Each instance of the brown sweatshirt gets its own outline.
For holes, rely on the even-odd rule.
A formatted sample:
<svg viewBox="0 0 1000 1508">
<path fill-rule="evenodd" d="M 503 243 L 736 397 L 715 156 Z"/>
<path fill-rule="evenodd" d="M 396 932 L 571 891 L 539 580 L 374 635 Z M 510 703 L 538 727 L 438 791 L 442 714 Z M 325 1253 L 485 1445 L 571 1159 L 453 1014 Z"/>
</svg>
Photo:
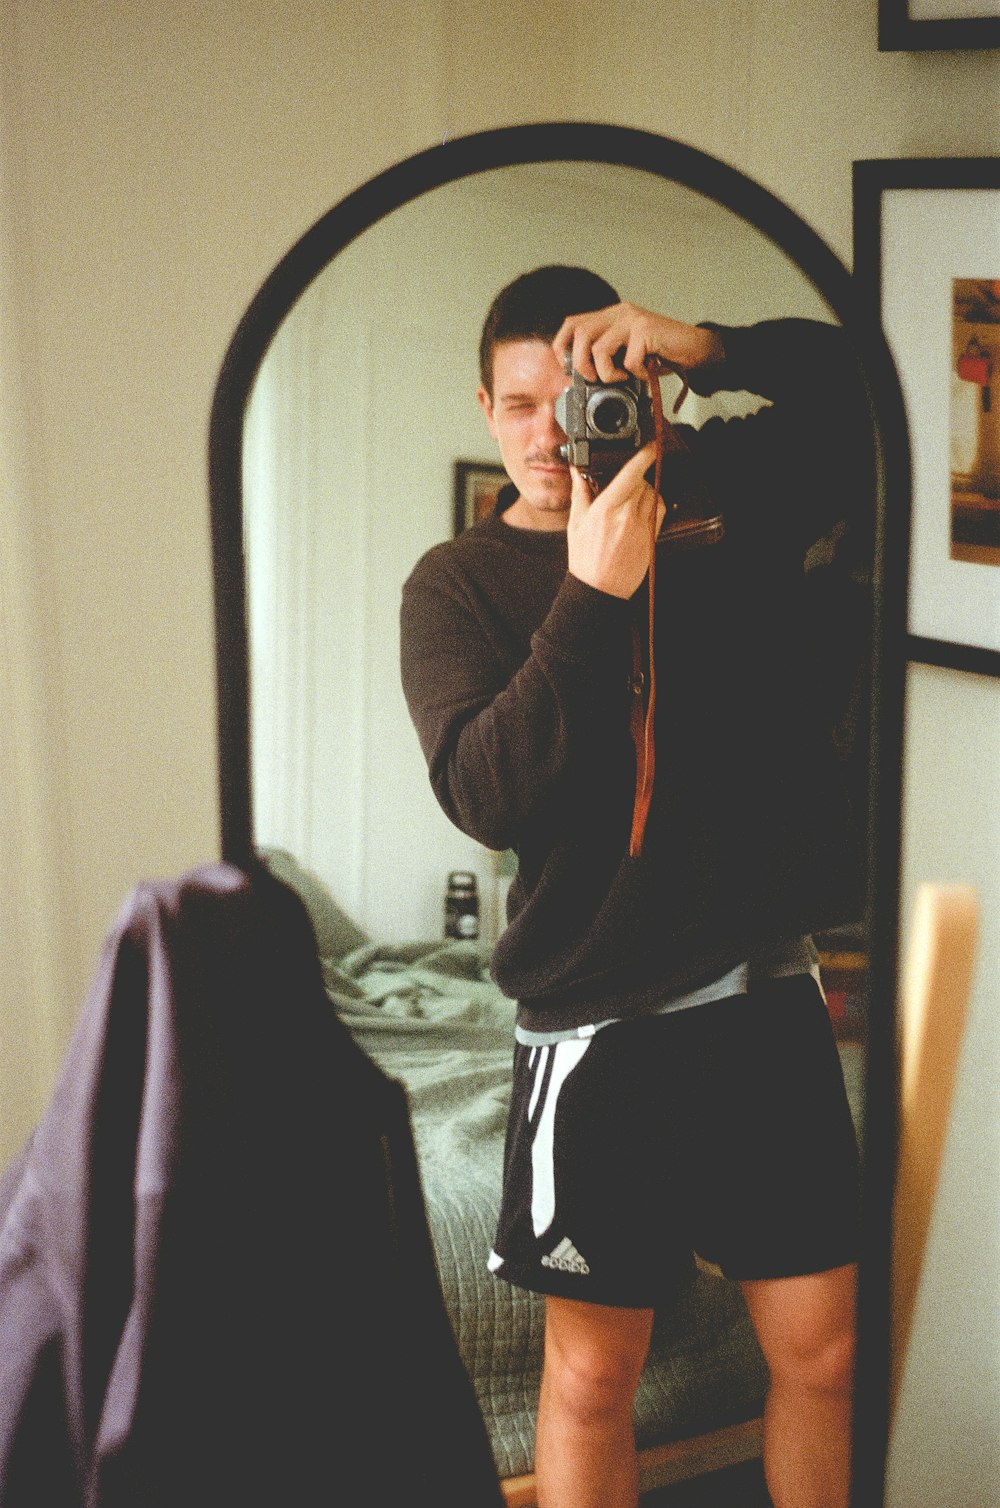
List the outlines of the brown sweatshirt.
<svg viewBox="0 0 1000 1508">
<path fill-rule="evenodd" d="M 519 529 L 504 523 L 502 511 L 425 554 L 404 586 L 401 625 L 403 686 L 438 800 L 456 826 L 492 849 L 515 848 L 519 867 L 491 967 L 498 985 L 519 1002 L 518 1024 L 537 1031 L 576 1026 L 605 1015 L 630 1016 L 793 937 L 855 919 L 861 907 L 857 834 L 830 730 L 832 714 L 814 677 L 805 554 L 841 518 L 858 534 L 870 534 L 873 491 L 869 416 L 849 348 L 835 326 L 786 319 L 739 330 L 722 329 L 727 362 L 691 384 L 701 392 L 743 388 L 772 401 L 756 415 L 681 429 L 691 453 L 672 464 L 693 469 L 726 520 L 722 543 L 657 560 L 657 771 L 643 854 L 627 855 L 636 763 L 628 725 L 631 624 L 646 621 L 645 587 L 629 603 L 597 591 L 568 573 L 566 535 Z M 666 474 L 664 495 L 682 481 Z"/>
</svg>

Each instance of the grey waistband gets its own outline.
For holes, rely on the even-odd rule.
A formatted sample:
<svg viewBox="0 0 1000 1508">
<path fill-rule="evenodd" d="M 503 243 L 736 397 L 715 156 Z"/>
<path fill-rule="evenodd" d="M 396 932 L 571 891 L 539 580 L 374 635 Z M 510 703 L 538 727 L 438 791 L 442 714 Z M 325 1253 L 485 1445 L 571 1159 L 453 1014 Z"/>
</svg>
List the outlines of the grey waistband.
<svg viewBox="0 0 1000 1508">
<path fill-rule="evenodd" d="M 704 1005 L 736 996 L 748 994 L 752 980 L 811 974 L 820 986 L 819 957 L 811 936 L 805 936 L 765 955 L 742 963 L 704 986 L 669 997 L 644 1015 L 660 1015 Z M 623 1018 L 611 1017 L 573 1028 L 550 1032 L 530 1031 L 518 1026 L 514 1029 L 516 1040 L 526 1046 L 547 1046 L 563 1041 L 590 1037 L 608 1026 L 622 1023 Z"/>
</svg>

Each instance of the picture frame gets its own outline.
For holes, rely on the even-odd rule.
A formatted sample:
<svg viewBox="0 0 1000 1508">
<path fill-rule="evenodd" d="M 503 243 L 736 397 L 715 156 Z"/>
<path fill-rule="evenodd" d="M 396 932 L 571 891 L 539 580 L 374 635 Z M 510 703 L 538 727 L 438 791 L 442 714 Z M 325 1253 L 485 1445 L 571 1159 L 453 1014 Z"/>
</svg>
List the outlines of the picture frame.
<svg viewBox="0 0 1000 1508">
<path fill-rule="evenodd" d="M 954 50 L 1000 48 L 1000 0 L 879 0 L 879 51 Z"/>
<path fill-rule="evenodd" d="M 854 265 L 859 294 L 882 324 L 897 367 L 907 412 L 912 466 L 912 507 L 909 532 L 907 659 L 1000 677 L 1000 158 L 916 158 L 856 161 L 854 165 Z"/>
<path fill-rule="evenodd" d="M 474 523 L 489 515 L 495 508 L 500 490 L 510 481 L 503 467 L 495 463 L 471 460 L 456 460 L 453 464 L 453 503 L 454 535 L 458 534 Z"/>
</svg>

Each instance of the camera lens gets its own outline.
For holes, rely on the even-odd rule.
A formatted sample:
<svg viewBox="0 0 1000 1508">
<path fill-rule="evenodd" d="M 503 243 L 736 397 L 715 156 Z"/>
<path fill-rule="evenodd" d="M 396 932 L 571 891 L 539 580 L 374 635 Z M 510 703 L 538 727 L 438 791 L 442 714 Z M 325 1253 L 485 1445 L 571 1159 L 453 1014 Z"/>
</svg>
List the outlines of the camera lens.
<svg viewBox="0 0 1000 1508">
<path fill-rule="evenodd" d="M 593 395 L 587 407 L 587 422 L 592 432 L 605 439 L 620 439 L 633 431 L 637 421 L 637 411 L 635 403 L 630 394 L 605 390 Z"/>
</svg>

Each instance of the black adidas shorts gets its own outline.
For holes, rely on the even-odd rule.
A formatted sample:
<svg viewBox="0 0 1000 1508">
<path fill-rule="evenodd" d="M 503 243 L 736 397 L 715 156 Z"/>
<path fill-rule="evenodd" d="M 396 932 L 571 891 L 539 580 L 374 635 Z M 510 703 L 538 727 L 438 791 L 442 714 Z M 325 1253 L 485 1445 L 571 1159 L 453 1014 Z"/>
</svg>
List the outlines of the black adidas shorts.
<svg viewBox="0 0 1000 1508">
<path fill-rule="evenodd" d="M 824 1001 L 812 976 L 764 981 L 746 995 L 606 1027 L 590 1037 L 537 1048 L 517 1044 L 499 1229 L 489 1266 L 498 1276 L 532 1291 L 627 1307 L 653 1307 L 690 1272 L 693 1251 L 734 1279 L 774 1278 L 823 1271 L 857 1260 L 858 1162 L 856 1140 L 837 1051 Z"/>
</svg>

